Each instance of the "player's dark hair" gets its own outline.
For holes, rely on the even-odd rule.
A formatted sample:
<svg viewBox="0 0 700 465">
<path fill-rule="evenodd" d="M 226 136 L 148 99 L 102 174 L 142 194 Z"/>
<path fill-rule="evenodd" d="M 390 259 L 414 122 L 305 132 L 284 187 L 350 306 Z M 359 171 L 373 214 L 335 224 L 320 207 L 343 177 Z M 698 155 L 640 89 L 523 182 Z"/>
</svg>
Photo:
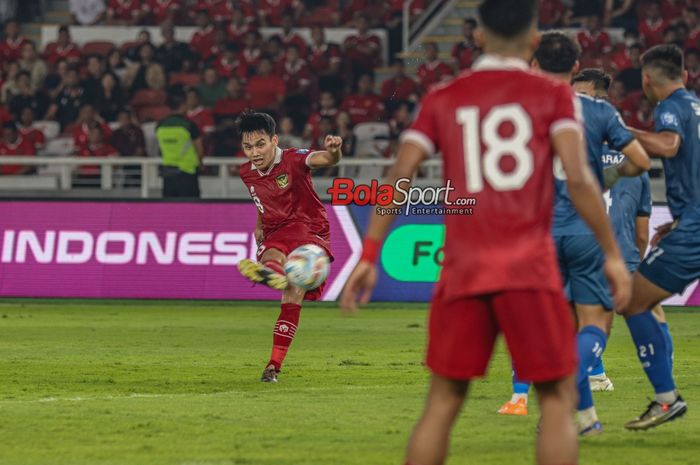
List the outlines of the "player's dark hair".
<svg viewBox="0 0 700 465">
<path fill-rule="evenodd" d="M 537 19 L 538 4 L 537 0 L 483 0 L 478 9 L 480 19 L 482 24 L 489 30 L 501 37 L 508 38 L 516 37 L 530 28 Z"/>
<path fill-rule="evenodd" d="M 464 24 L 468 24 L 472 26 L 474 28 L 476 28 L 478 24 L 475 18 L 471 17 L 465 18 L 464 23 Z"/>
<path fill-rule="evenodd" d="M 666 78 L 670 80 L 677 80 L 682 78 L 684 66 L 684 59 L 683 50 L 675 44 L 665 44 L 653 47 L 642 55 L 641 60 L 643 68 L 653 68 L 659 71 Z"/>
<path fill-rule="evenodd" d="M 186 100 L 186 95 L 184 89 L 180 86 L 174 86 L 168 89 L 166 101 L 167 105 L 171 110 L 176 111 L 180 109 L 184 104 Z"/>
<path fill-rule="evenodd" d="M 572 83 L 583 82 L 589 82 L 593 84 L 595 90 L 606 92 L 608 91 L 612 82 L 612 77 L 601 69 L 597 68 L 588 68 L 583 70 L 572 79 Z"/>
<path fill-rule="evenodd" d="M 560 31 L 553 31 L 542 34 L 539 46 L 534 55 L 543 71 L 554 73 L 568 73 L 573 69 L 581 54 L 581 49 L 577 41 L 572 37 Z"/>
<path fill-rule="evenodd" d="M 246 133 L 250 133 L 261 132 L 271 137 L 276 134 L 276 124 L 274 119 L 267 113 L 255 112 L 246 112 L 241 115 L 236 122 L 236 124 L 238 131 L 241 136 Z"/>
</svg>

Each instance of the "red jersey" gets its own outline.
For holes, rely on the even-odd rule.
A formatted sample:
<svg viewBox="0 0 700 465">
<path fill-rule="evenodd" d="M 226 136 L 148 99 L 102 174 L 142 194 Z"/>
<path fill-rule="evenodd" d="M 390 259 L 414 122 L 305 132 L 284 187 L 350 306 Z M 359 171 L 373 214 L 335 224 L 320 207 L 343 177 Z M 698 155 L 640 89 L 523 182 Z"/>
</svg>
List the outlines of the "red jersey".
<svg viewBox="0 0 700 465">
<path fill-rule="evenodd" d="M 417 83 L 407 76 L 399 76 L 401 77 L 387 79 L 382 83 L 381 90 L 381 97 L 385 100 L 407 100 L 412 95 L 418 93 L 418 87 Z"/>
<path fill-rule="evenodd" d="M 294 9 L 295 4 L 295 0 L 259 0 L 258 5 L 258 12 L 260 16 L 265 18 L 269 26 L 277 26 L 281 25 L 283 13 L 287 10 Z"/>
<path fill-rule="evenodd" d="M 79 61 L 81 58 L 81 53 L 77 45 L 73 43 L 71 43 L 64 47 L 60 46 L 56 43 L 48 43 L 44 53 L 45 60 L 50 64 L 55 64 L 62 59 L 69 61 Z"/>
<path fill-rule="evenodd" d="M 215 124 L 212 112 L 208 109 L 201 106 L 193 110 L 187 111 L 186 114 L 187 118 L 196 124 L 202 134 L 206 134 L 214 131 L 215 127 Z"/>
<path fill-rule="evenodd" d="M 34 146 L 31 141 L 19 136 L 15 142 L 16 143 L 8 143 L 0 142 L 0 156 L 6 155 L 7 156 L 33 156 L 37 154 Z M 0 175 L 11 175 L 18 174 L 24 167 L 20 165 L 0 165 Z"/>
<path fill-rule="evenodd" d="M 237 77 L 244 81 L 247 79 L 247 67 L 240 62 L 239 60 L 235 59 L 231 61 L 227 60 L 225 56 L 220 56 L 214 63 L 214 67 L 219 75 L 220 76 L 226 79 L 233 77 Z"/>
<path fill-rule="evenodd" d="M 281 40 L 283 48 L 286 50 L 290 45 L 296 45 L 299 51 L 299 55 L 303 58 L 305 58 L 307 53 L 308 45 L 304 39 L 296 33 L 293 32 L 288 35 L 280 35 L 277 37 Z"/>
<path fill-rule="evenodd" d="M 375 122 L 381 120 L 384 115 L 385 107 L 381 98 L 374 94 L 363 95 L 357 94 L 346 96 L 342 103 L 340 110 L 348 112 L 350 116 L 353 125 L 366 122 Z"/>
<path fill-rule="evenodd" d="M 81 124 L 74 129 L 73 136 L 74 144 L 77 149 L 81 148 L 88 145 L 88 138 L 89 128 L 87 124 Z M 102 126 L 103 138 L 105 140 L 109 140 L 111 136 L 111 130 L 108 124 L 104 123 L 100 123 L 101 128 Z"/>
<path fill-rule="evenodd" d="M 368 33 L 364 36 L 358 35 L 352 35 L 346 38 L 343 44 L 345 51 L 345 57 L 350 61 L 361 65 L 366 68 L 374 67 L 377 63 L 381 44 L 379 37 L 373 34 Z"/>
<path fill-rule="evenodd" d="M 420 65 L 416 73 L 418 79 L 421 86 L 424 90 L 428 90 L 432 85 L 440 82 L 452 76 L 453 74 L 453 69 L 447 64 L 439 60 L 432 62 L 427 62 Z"/>
<path fill-rule="evenodd" d="M 230 41 L 238 45 L 239 49 L 243 48 L 244 40 L 245 36 L 250 32 L 256 31 L 256 28 L 249 23 L 245 22 L 241 26 L 231 23 L 227 28 L 227 34 Z"/>
<path fill-rule="evenodd" d="M 426 154 L 441 153 L 444 161 L 443 171 L 454 189 L 449 198 L 472 198 L 476 200 L 472 215 L 445 215 L 444 269 L 440 276 L 446 299 L 523 289 L 561 291 L 562 285 L 551 233 L 553 191 L 554 191 L 552 134 L 562 130 L 581 130 L 579 106 L 571 87 L 567 84 L 530 71 L 523 60 L 484 56 L 467 72 L 450 82 L 435 86 L 423 99 L 421 109 L 412 127 L 401 138 L 422 147 Z"/>
<path fill-rule="evenodd" d="M 336 45 L 326 43 L 319 47 L 311 46 L 310 53 L 308 58 L 310 69 L 316 73 L 322 73 L 330 70 L 331 64 L 335 64 L 342 61 L 340 48 Z"/>
<path fill-rule="evenodd" d="M 292 148 L 283 150 L 277 147 L 275 158 L 271 166 L 262 173 L 248 161 L 240 167 L 240 175 L 259 211 L 262 217 L 263 234 L 267 236 L 279 229 L 297 223 L 302 223 L 315 234 L 325 237 L 329 234 L 329 223 L 325 209 L 313 187 L 310 169 L 306 163 L 307 157 L 311 152 L 307 149 L 296 149 Z"/>
<path fill-rule="evenodd" d="M 143 6 L 144 12 L 151 13 L 155 24 L 162 24 L 171 15 L 176 18 L 181 13 L 182 5 L 180 0 L 147 0 Z"/>
<path fill-rule="evenodd" d="M 592 54 L 607 53 L 612 51 L 612 44 L 609 36 L 604 30 L 592 35 L 589 31 L 584 30 L 584 31 L 579 32 L 577 38 L 582 50 L 582 54 Z"/>
<path fill-rule="evenodd" d="M 210 25 L 203 29 L 196 31 L 193 35 L 190 41 L 190 47 L 201 56 L 204 56 L 209 49 L 213 46 L 213 26 Z"/>
<path fill-rule="evenodd" d="M 273 75 L 268 76 L 254 76 L 250 78 L 246 87 L 246 92 L 251 104 L 253 108 L 267 109 L 278 105 L 280 101 L 280 97 L 284 97 L 286 91 L 284 81 L 280 77 Z"/>
<path fill-rule="evenodd" d="M 557 25 L 563 16 L 566 10 L 560 0 L 538 0 L 539 8 L 538 7 L 539 14 L 539 23 L 543 26 L 553 26 Z"/>
<path fill-rule="evenodd" d="M 99 157 L 118 156 L 118 151 L 109 144 L 101 143 L 97 144 L 86 145 L 77 150 L 77 155 L 80 157 Z M 78 173 L 82 175 L 91 176 L 95 176 L 100 174 L 100 169 L 99 165 L 82 165 L 78 167 Z"/>
<path fill-rule="evenodd" d="M 27 127 L 19 126 L 18 128 L 19 132 L 23 139 L 28 140 L 33 145 L 36 150 L 43 148 L 45 144 L 45 137 L 42 131 L 34 127 Z"/>
<path fill-rule="evenodd" d="M 285 83 L 285 88 L 287 92 L 295 92 L 307 88 L 311 83 L 311 75 L 307 64 L 303 59 L 299 59 L 295 62 L 285 61 L 282 64 L 282 77 Z"/>
<path fill-rule="evenodd" d="M 654 21 L 646 20 L 640 21 L 638 27 L 639 34 L 643 37 L 647 48 L 649 48 L 663 43 L 664 39 L 663 35 L 665 30 L 670 24 L 666 21 L 659 18 Z"/>
<path fill-rule="evenodd" d="M 121 21 L 132 21 L 141 11 L 142 6 L 140 0 L 109 0 L 108 5 L 108 14 L 112 16 L 113 19 Z"/>
<path fill-rule="evenodd" d="M 27 40 L 24 37 L 20 36 L 14 40 L 7 38 L 0 42 L 0 61 L 15 61 L 20 59 L 21 55 L 21 49 L 24 44 Z"/>
<path fill-rule="evenodd" d="M 470 68 L 472 64 L 473 60 L 473 52 L 475 45 L 472 43 L 463 41 L 454 45 L 451 54 L 457 64 L 459 69 L 462 70 Z"/>
<path fill-rule="evenodd" d="M 311 114 L 307 121 L 306 126 L 311 133 L 313 140 L 317 140 L 321 135 L 319 126 L 322 118 L 324 117 L 328 117 L 332 119 L 334 128 L 336 125 L 336 120 L 338 113 L 338 109 L 334 108 L 328 110 L 322 109 L 315 113 Z"/>
</svg>

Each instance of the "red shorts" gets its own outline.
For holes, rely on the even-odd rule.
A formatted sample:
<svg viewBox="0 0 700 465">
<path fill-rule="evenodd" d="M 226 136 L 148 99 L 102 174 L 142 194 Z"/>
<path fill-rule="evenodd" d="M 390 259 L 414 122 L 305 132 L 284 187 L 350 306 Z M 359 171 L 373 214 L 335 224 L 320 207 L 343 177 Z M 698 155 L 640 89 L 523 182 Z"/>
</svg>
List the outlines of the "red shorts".
<svg viewBox="0 0 700 465">
<path fill-rule="evenodd" d="M 430 312 L 427 357 L 427 365 L 434 374 L 451 379 L 466 380 L 483 376 L 486 371 L 498 333 L 503 332 L 518 378 L 536 382 L 554 381 L 572 375 L 577 370 L 576 330 L 571 311 L 562 292 L 539 290 L 514 290 L 480 296 L 470 296 L 450 301 L 442 301 L 442 292 L 438 289 L 433 299 Z"/>
<path fill-rule="evenodd" d="M 324 249 L 332 263 L 334 258 L 330 251 L 330 234 L 319 235 L 312 232 L 304 224 L 293 224 L 279 229 L 264 237 L 263 243 L 259 245 L 256 255 L 259 262 L 266 250 L 272 249 L 276 249 L 282 252 L 285 256 L 292 252 L 296 248 L 306 244 L 314 244 L 319 246 Z M 326 283 L 324 282 L 321 286 L 311 291 L 306 292 L 304 300 L 316 301 L 321 298 Z"/>
</svg>

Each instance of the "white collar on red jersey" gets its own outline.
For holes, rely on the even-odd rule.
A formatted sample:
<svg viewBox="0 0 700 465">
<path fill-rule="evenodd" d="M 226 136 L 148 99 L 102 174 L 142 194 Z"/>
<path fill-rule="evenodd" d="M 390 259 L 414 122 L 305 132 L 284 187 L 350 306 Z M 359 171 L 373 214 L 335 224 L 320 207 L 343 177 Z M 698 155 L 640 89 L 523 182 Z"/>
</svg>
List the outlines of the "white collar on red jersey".
<svg viewBox="0 0 700 465">
<path fill-rule="evenodd" d="M 529 70 L 530 68 L 526 61 L 518 58 L 508 57 L 503 57 L 496 55 L 484 55 L 479 57 L 472 67 L 472 70 L 476 71 L 493 70 L 511 70 L 515 69 L 520 70 Z"/>
<path fill-rule="evenodd" d="M 260 176 L 264 176 L 270 173 L 274 166 L 280 163 L 282 158 L 282 156 L 283 150 L 278 147 L 276 147 L 275 153 L 275 157 L 273 162 L 270 166 L 266 172 L 259 171 L 257 167 L 253 164 L 251 162 L 251 169 L 258 171 L 258 172 Z"/>
</svg>

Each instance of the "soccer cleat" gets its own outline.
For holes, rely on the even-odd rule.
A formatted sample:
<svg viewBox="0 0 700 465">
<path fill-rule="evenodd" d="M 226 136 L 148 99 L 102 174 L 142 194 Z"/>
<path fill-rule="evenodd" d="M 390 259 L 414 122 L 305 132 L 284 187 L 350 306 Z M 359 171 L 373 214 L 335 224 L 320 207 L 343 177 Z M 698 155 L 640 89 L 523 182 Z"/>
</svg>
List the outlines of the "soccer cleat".
<svg viewBox="0 0 700 465">
<path fill-rule="evenodd" d="M 644 430 L 658 426 L 662 424 L 676 419 L 681 417 L 686 413 L 688 408 L 687 404 L 680 395 L 672 404 L 664 404 L 660 403 L 655 400 L 649 404 L 645 412 L 637 418 L 625 424 L 625 428 L 632 430 Z"/>
<path fill-rule="evenodd" d="M 261 378 L 261 382 L 276 383 L 278 380 L 278 376 L 279 372 L 275 369 L 273 365 L 269 365 L 263 372 Z"/>
<path fill-rule="evenodd" d="M 507 401 L 498 411 L 499 414 L 508 415 L 524 416 L 527 415 L 527 401 L 523 398 L 519 398 L 516 403 L 512 403 L 511 401 Z"/>
<path fill-rule="evenodd" d="M 602 424 L 598 421 L 596 421 L 591 424 L 587 426 L 584 426 L 577 423 L 578 429 L 578 436 L 593 436 L 600 435 L 603 431 Z"/>
<path fill-rule="evenodd" d="M 614 386 L 612 382 L 604 373 L 600 375 L 594 375 L 589 377 L 590 388 L 592 392 L 605 392 L 614 391 Z"/>
<path fill-rule="evenodd" d="M 277 290 L 285 290 L 289 284 L 286 276 L 275 271 L 257 262 L 248 259 L 244 259 L 239 262 L 238 267 L 240 273 L 249 280 L 256 283 L 260 283 Z"/>
</svg>

